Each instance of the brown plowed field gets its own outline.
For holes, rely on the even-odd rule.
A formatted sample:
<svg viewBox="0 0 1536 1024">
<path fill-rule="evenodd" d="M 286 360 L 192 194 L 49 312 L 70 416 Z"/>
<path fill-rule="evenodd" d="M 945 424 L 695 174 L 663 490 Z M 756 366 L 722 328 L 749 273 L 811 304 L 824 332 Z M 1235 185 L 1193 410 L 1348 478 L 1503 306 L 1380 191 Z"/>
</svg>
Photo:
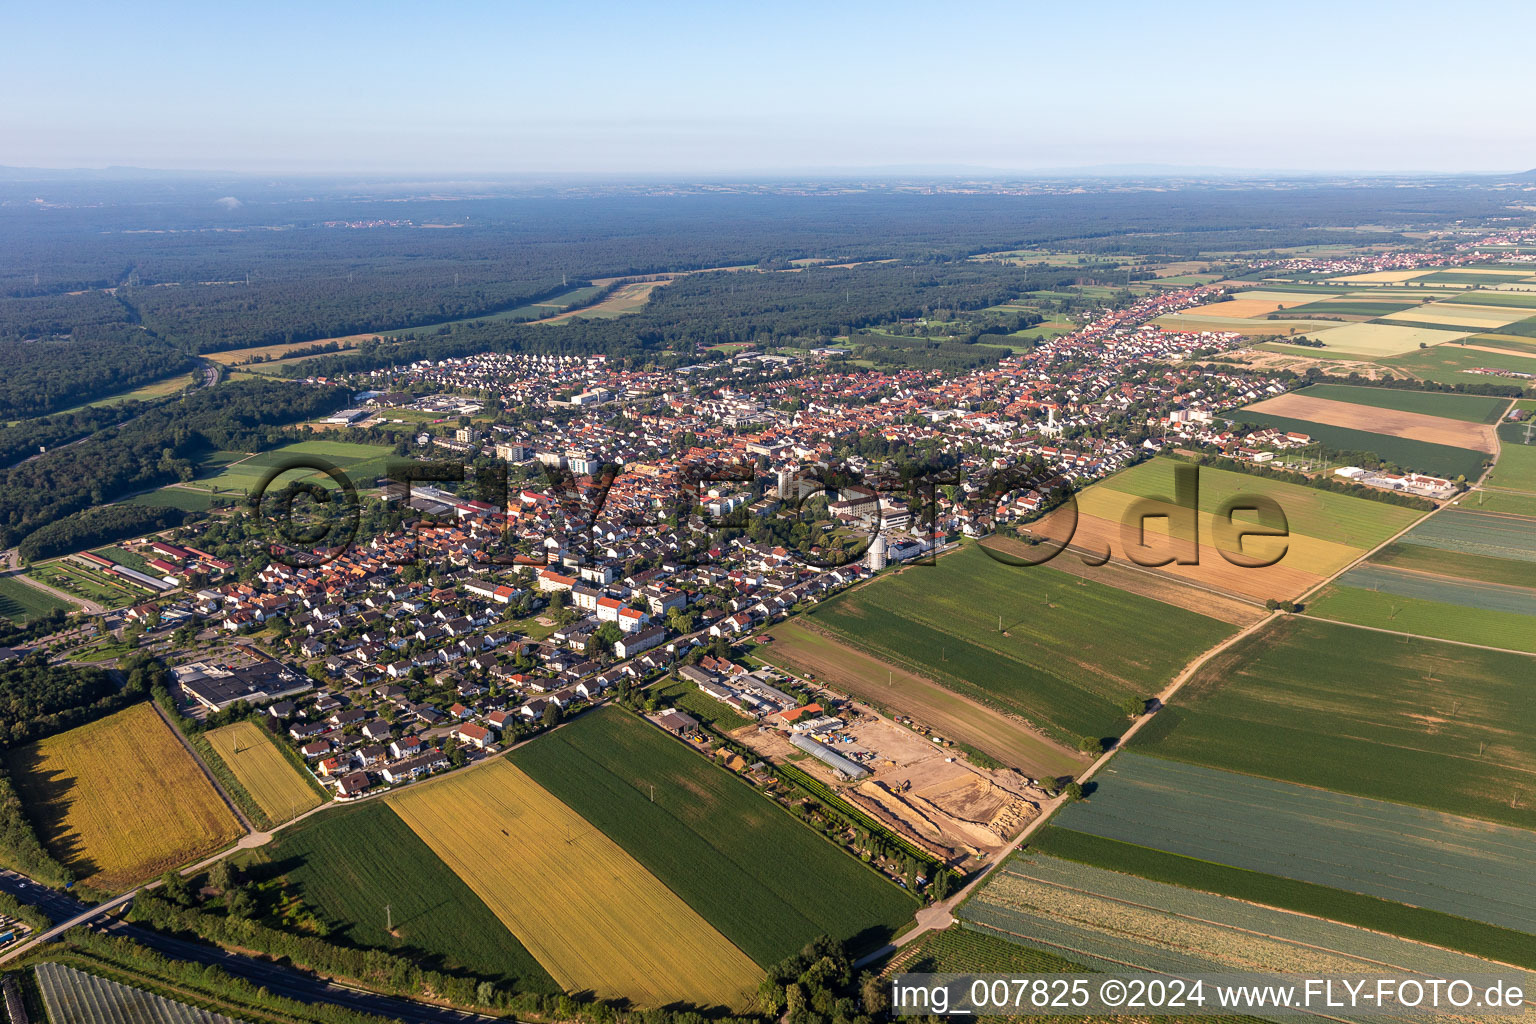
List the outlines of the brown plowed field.
<svg viewBox="0 0 1536 1024">
<path fill-rule="evenodd" d="M 1248 410 L 1431 443 L 1471 449 L 1491 454 L 1497 451 L 1494 427 L 1421 414 L 1308 397 L 1300 394 L 1288 394 L 1254 404 Z"/>
</svg>

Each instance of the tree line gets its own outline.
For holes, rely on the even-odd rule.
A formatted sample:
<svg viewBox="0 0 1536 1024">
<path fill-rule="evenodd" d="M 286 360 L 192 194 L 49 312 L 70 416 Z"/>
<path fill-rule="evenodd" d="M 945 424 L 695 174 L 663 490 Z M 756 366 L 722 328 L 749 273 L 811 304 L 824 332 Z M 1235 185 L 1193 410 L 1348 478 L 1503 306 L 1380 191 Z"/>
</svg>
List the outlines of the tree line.
<svg viewBox="0 0 1536 1024">
<path fill-rule="evenodd" d="M 284 425 L 310 420 L 337 409 L 350 395 L 343 389 L 264 380 L 235 382 L 219 387 L 200 390 L 173 403 L 155 407 L 134 421 L 105 430 L 78 444 L 50 452 L 0 473 L 0 546 L 11 546 L 31 532 L 83 509 L 105 504 L 130 493 L 193 477 L 198 459 L 212 449 L 265 450 L 293 436 Z"/>
</svg>

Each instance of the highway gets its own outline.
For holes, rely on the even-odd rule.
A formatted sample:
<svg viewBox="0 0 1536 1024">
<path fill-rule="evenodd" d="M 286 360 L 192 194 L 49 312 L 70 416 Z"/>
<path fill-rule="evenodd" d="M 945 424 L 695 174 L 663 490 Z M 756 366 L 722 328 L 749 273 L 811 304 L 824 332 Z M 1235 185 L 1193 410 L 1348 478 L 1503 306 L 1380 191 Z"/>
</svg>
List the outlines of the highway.
<svg viewBox="0 0 1536 1024">
<path fill-rule="evenodd" d="M 90 922 L 99 931 L 124 937 L 170 958 L 217 967 L 276 994 L 305 1003 L 328 1003 L 410 1024 L 470 1024 L 474 1022 L 511 1021 L 368 992 L 331 982 L 292 967 L 153 932 L 118 920 L 101 918 L 102 911 L 10 871 L 0 871 L 0 889 L 39 909 L 58 925 Z M 126 902 L 128 896 L 113 902 Z"/>
</svg>

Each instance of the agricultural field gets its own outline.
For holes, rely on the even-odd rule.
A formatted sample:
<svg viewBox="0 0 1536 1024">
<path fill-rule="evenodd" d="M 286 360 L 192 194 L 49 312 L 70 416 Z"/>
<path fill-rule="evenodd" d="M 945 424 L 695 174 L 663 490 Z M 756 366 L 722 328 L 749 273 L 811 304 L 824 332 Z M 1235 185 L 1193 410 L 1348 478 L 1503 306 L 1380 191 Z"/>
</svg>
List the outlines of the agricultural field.
<svg viewBox="0 0 1536 1024">
<path fill-rule="evenodd" d="M 201 512 L 209 510 L 213 505 L 214 496 L 207 492 L 177 485 L 171 485 L 139 495 L 127 500 L 126 504 L 160 507 L 171 507 L 190 512 Z"/>
<path fill-rule="evenodd" d="M 1130 969 L 1182 975 L 1231 971 L 1351 974 L 1383 969 L 1453 976 L 1487 970 L 1486 961 L 1325 920 L 1314 919 L 1039 854 L 1021 853 L 1008 860 L 958 912 L 969 925 L 1003 938 L 1068 956 L 1092 969 L 1120 972 Z"/>
<path fill-rule="evenodd" d="M 943 930 L 923 936 L 892 959 L 881 974 L 886 980 L 898 973 L 1007 974 L 1090 973 L 1088 969 L 1063 957 L 1016 943 L 958 923 Z M 1082 1024 L 1083 1016 L 1055 1016 L 1031 1013 L 1030 1019 L 1037 1024 Z M 1202 1019 L 1212 1024 L 1257 1024 L 1256 1019 L 1237 1016 L 1212 1015 Z M 1139 1024 L 1168 1024 L 1185 1018 L 1150 1016 L 1134 1018 Z M 969 1019 L 993 1024 L 1012 1019 L 1004 1016 L 979 1015 Z"/>
<path fill-rule="evenodd" d="M 199 375 L 197 370 L 153 381 L 122 392 L 66 409 L 59 410 L 60 414 L 72 412 L 89 407 L 117 405 L 130 401 L 147 401 L 178 393 L 197 382 Z"/>
<path fill-rule="evenodd" d="M 1536 936 L 1454 915 L 1350 891 L 1194 858 L 1060 827 L 1050 827 L 1032 837 L 1030 848 L 1033 852 L 1190 889 L 1227 896 L 1264 906 L 1293 911 L 1523 967 L 1536 967 Z"/>
<path fill-rule="evenodd" d="M 1312 384 L 1299 393 L 1308 397 L 1361 406 L 1415 413 L 1426 416 L 1478 424 L 1496 424 L 1509 402 L 1504 398 L 1391 388 L 1327 384 Z"/>
<path fill-rule="evenodd" d="M 1033 777 L 1073 774 L 1081 767 L 1082 758 L 1029 728 L 1022 720 L 957 694 L 934 681 L 873 656 L 808 627 L 800 617 L 776 625 L 769 631 L 772 641 L 755 649 L 756 656 L 765 662 L 804 676 L 897 714 L 909 716 L 940 734 L 957 740 Z"/>
<path fill-rule="evenodd" d="M 1504 423 L 1497 428 L 1501 446 L 1499 457 L 1487 481 L 1487 486 L 1536 494 L 1536 423 L 1528 421 L 1524 423 Z"/>
<path fill-rule="evenodd" d="M 1181 608 L 1234 625 L 1245 626 L 1263 617 L 1267 613 L 1259 603 L 1195 586 L 1113 560 L 1100 565 L 1089 565 L 1079 558 L 1063 556 L 1052 560 L 1049 565 L 1053 569 Z M 1040 550 L 1002 534 L 995 534 L 977 542 L 981 546 L 1003 560 L 1037 558 Z"/>
<path fill-rule="evenodd" d="M 1185 312 L 1192 317 L 1212 316 L 1224 318 L 1255 318 L 1303 304 L 1304 300 L 1300 300 L 1292 293 L 1255 290 L 1235 293 L 1230 299 L 1192 308 Z"/>
<path fill-rule="evenodd" d="M 1289 320 L 1248 319 L 1240 317 L 1194 316 L 1187 313 L 1171 313 L 1156 318 L 1152 323 L 1172 330 L 1187 331 L 1233 332 L 1251 337 L 1282 337 L 1290 335 L 1302 335 L 1338 327 L 1338 322 L 1327 320 Z"/>
<path fill-rule="evenodd" d="M 1117 734 L 1124 716 L 1118 705 L 1128 696 L 1151 696 L 1163 688 L 1189 660 L 1233 631 L 1231 625 L 1042 566 L 1024 570 L 1001 564 L 972 544 L 927 566 L 911 567 L 829 600 L 807 613 L 808 624 L 834 634 L 839 640 L 926 677 L 962 695 L 1019 716 L 1073 748 L 1081 737 Z M 1127 623 L 1157 622 L 1159 629 L 1132 634 Z"/>
<path fill-rule="evenodd" d="M 51 595 L 33 588 L 14 576 L 0 576 L 0 616 L 20 626 L 28 623 L 57 609 L 69 612 L 74 610 L 74 606 Z"/>
<path fill-rule="evenodd" d="M 1536 310 L 1536 289 L 1519 291 L 1501 290 L 1479 290 L 1466 293 L 1457 301 L 1484 306 L 1511 307 L 1517 309 Z"/>
<path fill-rule="evenodd" d="M 1053 821 L 1054 826 L 1186 857 L 1360 893 L 1536 934 L 1536 876 L 1528 867 L 1536 857 L 1536 833 L 1457 816 L 1126 752 L 1099 775 L 1091 800 L 1067 806 Z"/>
<path fill-rule="evenodd" d="M 1430 303 L 1387 314 L 1379 318 L 1378 323 L 1392 324 L 1400 322 L 1438 327 L 1445 326 L 1485 331 L 1498 328 L 1525 318 L 1528 314 L 1527 310 L 1505 307 L 1468 305 L 1458 301 L 1443 301 Z"/>
<path fill-rule="evenodd" d="M 1441 330 L 1436 328 L 1396 326 L 1387 324 L 1362 322 L 1335 326 L 1330 330 L 1308 331 L 1305 336 L 1310 340 L 1321 341 L 1325 347 L 1318 352 L 1329 351 L 1360 356 L 1367 358 L 1400 355 L 1416 350 L 1422 345 L 1433 346 L 1461 338 L 1476 331 Z"/>
<path fill-rule="evenodd" d="M 322 797 L 278 749 L 267 731 L 250 721 L 242 721 L 210 731 L 205 735 L 211 746 L 262 811 L 274 822 L 287 821 L 322 802 Z"/>
<path fill-rule="evenodd" d="M 1369 565 L 1352 569 L 1322 591 L 1308 606 L 1309 614 L 1337 621 L 1459 642 L 1536 653 L 1536 589 L 1456 581 L 1416 572 Z"/>
<path fill-rule="evenodd" d="M 411 951 L 449 969 L 461 969 L 505 981 L 520 990 L 552 993 L 559 990 L 553 979 L 484 904 L 384 802 L 377 800 L 321 813 L 276 834 L 272 843 L 246 854 L 254 876 L 280 878 L 305 908 L 330 927 L 332 936 L 361 947 Z M 390 906 L 388 920 L 382 908 Z"/>
<path fill-rule="evenodd" d="M 591 992 L 599 999 L 628 999 L 642 1006 L 662 1006 L 679 1002 L 702 1006 L 743 1007 L 751 1001 L 763 972 L 753 961 L 597 827 L 573 811 L 506 759 L 495 759 L 473 769 L 410 787 L 387 802 L 409 827 L 472 890 L 567 992 Z"/>
<path fill-rule="evenodd" d="M 60 1024 L 208 1024 L 243 1024 L 222 1014 L 172 1000 L 149 991 L 125 985 L 55 962 L 46 962 L 36 965 L 35 977 L 49 1019 Z"/>
<path fill-rule="evenodd" d="M 1174 497 L 1174 460 L 1154 458 L 1089 487 L 1076 496 L 1077 512 L 1074 523 L 1071 507 L 1060 509 L 1030 528 L 1033 536 L 1058 542 L 1070 535 L 1073 545 L 1088 552 L 1109 552 L 1113 561 L 1128 565 L 1123 524 L 1136 528 L 1134 511 L 1145 498 L 1153 501 L 1145 521 L 1145 549 L 1137 554 L 1144 561 L 1197 550 L 1199 564 L 1159 566 L 1157 573 L 1221 593 L 1256 600 L 1296 598 L 1423 514 L 1417 510 L 1291 484 L 1264 476 L 1199 467 L 1196 521 L 1199 533 L 1198 550 L 1188 529 L 1189 512 L 1170 503 Z M 1251 512 L 1238 512 L 1234 525 L 1216 517 L 1224 502 L 1259 494 L 1274 499 L 1285 513 L 1289 535 L 1283 538 L 1249 537 L 1238 546 L 1237 529 L 1256 520 Z M 1268 566 L 1254 567 L 1251 560 L 1279 560 Z M 1234 565 L 1228 556 L 1248 564 Z"/>
<path fill-rule="evenodd" d="M 337 441 L 307 440 L 247 457 L 221 466 L 216 474 L 199 478 L 183 486 L 206 490 L 215 495 L 239 498 L 254 490 L 273 468 L 303 457 L 318 457 L 336 466 L 349 477 L 359 491 L 371 489 L 377 477 L 384 475 L 388 463 L 396 458 L 391 447 Z M 309 480 L 332 486 L 324 473 L 314 468 L 283 473 L 273 480 L 268 490 L 273 492 L 292 482 Z"/>
<path fill-rule="evenodd" d="M 1463 505 L 1475 508 L 1481 511 L 1491 512 L 1529 518 L 1536 518 L 1536 495 L 1516 492 L 1478 490 L 1463 499 Z"/>
<path fill-rule="evenodd" d="M 102 889 L 118 891 L 223 847 L 242 834 L 237 820 L 169 726 L 146 701 L 107 717 L 7 752 L 7 766 L 28 814 L 51 853 L 83 881 Z"/>
<path fill-rule="evenodd" d="M 1336 299 L 1325 299 L 1287 307 L 1285 320 L 1291 317 L 1354 317 L 1372 319 L 1420 305 L 1417 300 L 1405 300 L 1397 298 L 1367 298 L 1355 296 Z"/>
<path fill-rule="evenodd" d="M 512 753 L 513 763 L 558 800 L 613 841 L 760 966 L 771 966 L 823 933 L 865 950 L 882 944 L 911 916 L 917 905 L 910 896 L 808 827 L 731 773 L 715 765 L 645 721 L 615 708 L 603 707 Z"/>
<path fill-rule="evenodd" d="M 1498 447 L 1492 426 L 1315 398 L 1303 392 L 1266 399 L 1232 414 L 1232 419 L 1307 434 L 1333 451 L 1370 451 L 1410 469 L 1450 478 L 1463 475 L 1475 480 L 1481 475 L 1484 462 Z"/>
<path fill-rule="evenodd" d="M 1446 509 L 1427 519 L 1372 558 L 1372 564 L 1507 586 L 1536 586 L 1536 520 L 1520 516 L 1482 510 L 1495 495 L 1481 490 L 1463 499 L 1463 507 Z"/>
<path fill-rule="evenodd" d="M 1454 343 L 1381 359 L 1382 365 L 1411 374 L 1419 378 L 1448 384 L 1484 383 L 1521 384 L 1521 380 L 1494 377 L 1469 372 L 1477 368 L 1491 368 L 1522 372 L 1531 372 L 1532 361 L 1526 355 L 1492 350 L 1491 346 L 1475 346 L 1469 338 Z"/>
<path fill-rule="evenodd" d="M 1293 532 L 1348 547 L 1371 548 L 1422 516 L 1416 510 L 1357 497 L 1327 492 L 1258 475 L 1200 466 L 1199 481 L 1199 509 L 1214 513 L 1226 502 L 1243 495 L 1260 494 L 1273 498 L 1284 508 Z M 1174 495 L 1174 460 L 1159 457 L 1132 467 L 1104 481 L 1120 491 L 1144 497 L 1165 498 Z"/>
<path fill-rule="evenodd" d="M 1178 701 L 1160 711 L 1134 739 L 1135 750 L 1191 763 L 1527 828 L 1536 828 L 1536 753 L 1526 739 L 1536 727 L 1536 703 L 1529 700 L 1528 683 L 1536 663 L 1531 657 L 1373 631 L 1302 616 L 1286 616 L 1237 643 L 1204 665 L 1180 692 Z"/>
</svg>

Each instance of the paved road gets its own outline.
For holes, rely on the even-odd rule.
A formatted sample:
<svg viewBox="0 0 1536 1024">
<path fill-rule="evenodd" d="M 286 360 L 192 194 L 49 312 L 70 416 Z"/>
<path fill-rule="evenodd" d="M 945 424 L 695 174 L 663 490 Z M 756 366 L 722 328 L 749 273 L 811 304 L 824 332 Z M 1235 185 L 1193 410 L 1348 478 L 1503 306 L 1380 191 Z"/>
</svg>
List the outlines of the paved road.
<svg viewBox="0 0 1536 1024">
<path fill-rule="evenodd" d="M 411 1024 L 468 1024 L 499 1019 L 377 994 L 331 982 L 294 968 L 162 934 L 114 919 L 96 921 L 95 929 L 126 938 L 173 959 L 217 966 L 230 974 L 267 988 L 273 993 L 306 1003 L 329 1003 Z M 0 872 L 0 889 L 37 908 L 58 923 L 47 935 L 102 917 L 103 908 L 91 908 L 63 893 L 56 892 L 9 871 Z M 126 896 L 114 902 L 126 902 Z"/>
</svg>

